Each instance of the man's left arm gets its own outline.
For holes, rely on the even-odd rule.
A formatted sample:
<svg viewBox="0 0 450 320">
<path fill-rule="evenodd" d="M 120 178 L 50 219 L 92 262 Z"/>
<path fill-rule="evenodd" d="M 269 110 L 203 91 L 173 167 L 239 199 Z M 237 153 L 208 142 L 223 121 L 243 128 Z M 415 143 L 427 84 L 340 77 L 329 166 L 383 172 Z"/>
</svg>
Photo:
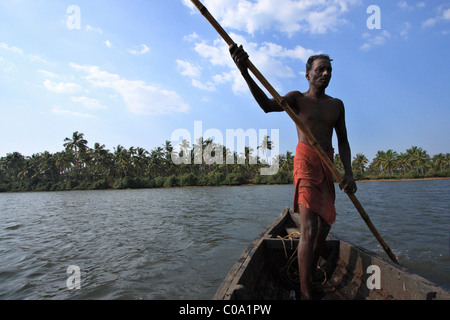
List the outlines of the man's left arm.
<svg viewBox="0 0 450 320">
<path fill-rule="evenodd" d="M 353 175 L 351 164 L 351 151 L 350 146 L 348 140 L 347 132 L 345 120 L 345 110 L 344 105 L 342 101 L 338 100 L 338 107 L 340 110 L 340 115 L 338 120 L 335 126 L 338 142 L 339 154 L 343 164 L 345 172 L 342 183 L 340 186 L 341 190 L 343 188 L 346 193 L 356 193 L 357 187 Z"/>
</svg>

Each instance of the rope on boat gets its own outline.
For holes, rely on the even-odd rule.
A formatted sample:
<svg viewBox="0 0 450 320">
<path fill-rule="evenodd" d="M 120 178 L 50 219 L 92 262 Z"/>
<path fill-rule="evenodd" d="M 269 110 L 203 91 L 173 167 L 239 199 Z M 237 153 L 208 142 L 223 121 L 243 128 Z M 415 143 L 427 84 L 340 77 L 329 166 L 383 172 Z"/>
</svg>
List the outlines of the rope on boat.
<svg viewBox="0 0 450 320">
<path fill-rule="evenodd" d="M 286 274 L 289 280 L 295 283 L 299 283 L 300 279 L 299 278 L 298 269 L 292 267 L 292 265 L 295 261 L 296 254 L 297 250 L 297 248 L 295 249 L 290 257 L 288 257 L 288 255 L 285 242 L 286 239 L 289 239 L 291 244 L 291 250 L 293 250 L 294 238 L 294 234 L 299 236 L 301 234 L 298 232 L 293 232 L 284 237 L 278 236 L 276 237 L 282 240 L 283 247 L 284 249 L 284 253 L 287 260 L 286 265 L 282 268 L 282 272 L 286 272 Z"/>
<path fill-rule="evenodd" d="M 282 270 L 285 271 L 289 280 L 297 284 L 300 280 L 299 279 L 298 269 L 291 266 L 296 260 L 296 255 L 298 248 L 294 248 L 294 239 L 300 237 L 300 232 L 295 231 L 289 234 L 284 237 L 278 236 L 276 237 L 282 240 L 285 256 L 287 260 L 286 264 Z M 285 240 L 290 240 L 291 246 L 290 250 L 294 250 L 290 257 L 288 257 L 287 249 L 286 247 Z M 324 285 L 327 280 L 327 274 L 320 266 L 316 266 L 316 269 L 323 271 L 324 279 L 321 284 Z"/>
</svg>

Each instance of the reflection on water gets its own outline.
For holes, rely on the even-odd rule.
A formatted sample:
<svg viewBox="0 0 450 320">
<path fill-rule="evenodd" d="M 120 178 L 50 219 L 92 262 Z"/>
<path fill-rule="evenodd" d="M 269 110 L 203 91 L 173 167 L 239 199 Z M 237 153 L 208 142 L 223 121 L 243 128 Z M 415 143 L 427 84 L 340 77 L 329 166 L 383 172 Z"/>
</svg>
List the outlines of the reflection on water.
<svg viewBox="0 0 450 320">
<path fill-rule="evenodd" d="M 248 244 L 281 213 L 283 207 L 292 205 L 294 188 L 290 185 L 277 186 L 255 186 L 125 190 L 0 194 L 0 299 L 210 299 L 232 265 Z M 358 197 L 377 228 L 403 265 L 446 288 L 450 289 L 449 268 L 449 192 L 450 180 L 402 182 L 367 182 L 359 184 Z M 337 191 L 338 219 L 332 231 L 358 244 L 382 254 L 382 250 L 344 193 Z M 78 265 L 81 270 L 81 290 L 67 290 L 66 281 L 69 276 L 66 272 L 69 265 Z"/>
</svg>

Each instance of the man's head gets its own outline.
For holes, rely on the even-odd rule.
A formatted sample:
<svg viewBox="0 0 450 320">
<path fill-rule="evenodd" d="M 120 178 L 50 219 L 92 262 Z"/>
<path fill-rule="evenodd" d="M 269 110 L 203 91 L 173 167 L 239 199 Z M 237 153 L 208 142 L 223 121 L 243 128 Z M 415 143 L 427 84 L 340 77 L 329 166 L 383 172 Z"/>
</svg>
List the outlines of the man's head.
<svg viewBox="0 0 450 320">
<path fill-rule="evenodd" d="M 322 54 L 314 55 L 309 58 L 306 65 L 306 78 L 310 84 L 319 88 L 325 89 L 328 85 L 331 78 L 332 67 L 331 66 L 331 61 L 333 61 L 328 55 Z"/>
<path fill-rule="evenodd" d="M 328 55 L 324 54 L 317 54 L 319 55 L 314 55 L 309 57 L 307 61 L 306 68 L 306 72 L 309 72 L 311 69 L 315 60 L 320 59 L 324 59 L 331 63 L 333 60 Z"/>
</svg>

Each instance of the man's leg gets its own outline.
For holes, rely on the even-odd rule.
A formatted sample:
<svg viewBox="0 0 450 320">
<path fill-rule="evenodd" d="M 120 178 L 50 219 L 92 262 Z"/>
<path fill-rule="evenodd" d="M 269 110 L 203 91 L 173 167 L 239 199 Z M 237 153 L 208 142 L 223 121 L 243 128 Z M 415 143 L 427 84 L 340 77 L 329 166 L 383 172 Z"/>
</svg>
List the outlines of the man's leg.
<svg viewBox="0 0 450 320">
<path fill-rule="evenodd" d="M 331 227 L 329 224 L 327 224 L 319 215 L 318 220 L 318 230 L 316 238 L 314 244 L 313 251 L 312 266 L 311 283 L 313 284 L 312 279 L 313 274 L 316 269 L 323 248 L 327 237 Z M 329 287 L 322 285 L 315 284 L 311 289 L 315 292 L 319 292 L 323 294 L 334 292 L 336 289 L 335 287 Z"/>
<path fill-rule="evenodd" d="M 318 229 L 318 216 L 299 203 L 299 207 L 301 222 L 300 239 L 298 249 L 298 258 L 300 281 L 301 290 L 302 294 L 302 298 L 308 299 L 312 299 L 311 284 L 311 278 L 314 254 L 314 245 Z"/>
<path fill-rule="evenodd" d="M 314 271 L 317 265 L 319 259 L 326 239 L 330 230 L 331 226 L 322 219 L 322 217 L 318 216 L 318 230 L 317 235 L 315 239 L 313 250 L 313 254 L 312 265 L 313 271 Z"/>
</svg>

